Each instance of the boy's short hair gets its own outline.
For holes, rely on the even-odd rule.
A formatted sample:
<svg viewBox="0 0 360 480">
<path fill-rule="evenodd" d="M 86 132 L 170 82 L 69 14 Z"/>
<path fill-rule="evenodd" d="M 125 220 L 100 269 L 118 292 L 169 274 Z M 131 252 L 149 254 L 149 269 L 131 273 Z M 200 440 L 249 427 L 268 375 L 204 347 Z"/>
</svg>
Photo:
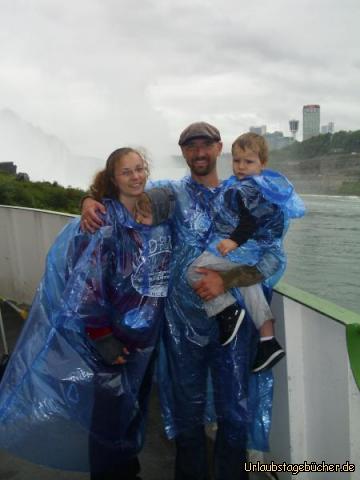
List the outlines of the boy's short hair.
<svg viewBox="0 0 360 480">
<path fill-rule="evenodd" d="M 269 152 L 267 143 L 263 136 L 252 132 L 248 132 L 243 134 L 236 138 L 232 145 L 232 154 L 236 146 L 244 150 L 247 148 L 251 150 L 255 153 L 259 155 L 259 158 L 262 164 L 266 164 L 268 161 Z"/>
</svg>

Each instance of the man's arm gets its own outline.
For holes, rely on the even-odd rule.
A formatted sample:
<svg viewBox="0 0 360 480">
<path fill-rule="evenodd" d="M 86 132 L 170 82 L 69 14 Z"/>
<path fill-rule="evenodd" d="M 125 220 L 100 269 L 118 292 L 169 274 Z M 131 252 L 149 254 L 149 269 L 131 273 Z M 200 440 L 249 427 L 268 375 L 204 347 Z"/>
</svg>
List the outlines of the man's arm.
<svg viewBox="0 0 360 480">
<path fill-rule="evenodd" d="M 219 272 L 204 268 L 197 268 L 198 272 L 203 274 L 203 278 L 194 285 L 195 292 L 204 300 L 210 300 L 223 293 L 229 289 L 234 288 L 248 286 L 259 283 L 275 274 L 282 267 L 282 260 L 274 252 L 267 251 L 256 266 L 241 265 L 237 266 L 230 270 L 225 272 Z"/>
<path fill-rule="evenodd" d="M 81 226 L 82 230 L 91 233 L 93 233 L 100 228 L 104 224 L 101 218 L 101 214 L 105 214 L 106 210 L 103 204 L 96 200 L 95 193 L 91 191 L 82 199 L 80 207 L 81 207 Z M 147 184 L 151 187 L 158 187 L 164 190 L 168 189 L 172 193 L 172 184 L 170 180 L 160 180 L 162 181 L 150 182 Z M 171 197 L 169 200 L 172 209 L 173 202 L 175 200 Z"/>
<path fill-rule="evenodd" d="M 81 229 L 86 232 L 93 233 L 97 230 L 103 225 L 103 221 L 100 214 L 105 214 L 106 210 L 103 204 L 97 201 L 93 197 L 88 196 L 82 201 L 81 208 Z"/>
<path fill-rule="evenodd" d="M 194 289 L 196 292 L 202 299 L 207 301 L 212 299 L 223 293 L 230 288 L 246 286 L 252 285 L 263 281 L 264 277 L 255 266 L 238 266 L 227 272 L 219 272 L 205 268 L 200 267 L 196 269 L 199 273 L 203 274 L 203 278 L 194 285 Z"/>
</svg>

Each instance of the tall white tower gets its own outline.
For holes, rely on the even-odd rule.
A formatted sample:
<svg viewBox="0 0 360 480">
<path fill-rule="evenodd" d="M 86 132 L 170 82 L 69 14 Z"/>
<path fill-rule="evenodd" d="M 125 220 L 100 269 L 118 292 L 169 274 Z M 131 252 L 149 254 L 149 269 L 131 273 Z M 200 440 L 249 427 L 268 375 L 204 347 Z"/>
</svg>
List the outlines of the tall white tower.
<svg viewBox="0 0 360 480">
<path fill-rule="evenodd" d="M 320 135 L 320 105 L 304 105 L 303 108 L 303 139 L 304 141 L 312 137 Z"/>
</svg>

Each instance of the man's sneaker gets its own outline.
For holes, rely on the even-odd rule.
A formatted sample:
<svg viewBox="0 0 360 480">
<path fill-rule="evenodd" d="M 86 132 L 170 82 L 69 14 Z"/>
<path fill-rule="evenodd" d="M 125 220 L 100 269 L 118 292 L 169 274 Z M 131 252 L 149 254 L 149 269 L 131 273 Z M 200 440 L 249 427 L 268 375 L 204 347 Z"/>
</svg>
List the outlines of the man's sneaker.
<svg viewBox="0 0 360 480">
<path fill-rule="evenodd" d="M 259 342 L 257 352 L 253 366 L 252 371 L 257 373 L 263 371 L 267 370 L 271 368 L 285 356 L 285 352 L 275 338 Z"/>
<path fill-rule="evenodd" d="M 239 329 L 245 314 L 245 310 L 241 309 L 235 304 L 228 307 L 218 314 L 216 318 L 219 328 L 219 339 L 222 346 L 229 344 L 235 337 Z"/>
</svg>

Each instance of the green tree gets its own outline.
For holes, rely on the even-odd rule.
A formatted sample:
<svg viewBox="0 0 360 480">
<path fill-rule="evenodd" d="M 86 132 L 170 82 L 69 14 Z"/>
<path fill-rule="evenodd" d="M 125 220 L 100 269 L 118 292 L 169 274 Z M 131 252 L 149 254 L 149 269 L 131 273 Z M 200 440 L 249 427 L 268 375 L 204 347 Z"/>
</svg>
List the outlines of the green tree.
<svg viewBox="0 0 360 480">
<path fill-rule="evenodd" d="M 79 213 L 79 209 L 80 201 L 85 192 L 80 189 L 76 189 L 71 187 L 65 188 L 60 185 L 56 182 L 33 182 L 29 181 L 23 182 L 17 181 L 15 176 L 4 172 L 0 172 L 0 203 L 6 205 L 13 205 L 66 212 L 67 213 Z"/>
</svg>

